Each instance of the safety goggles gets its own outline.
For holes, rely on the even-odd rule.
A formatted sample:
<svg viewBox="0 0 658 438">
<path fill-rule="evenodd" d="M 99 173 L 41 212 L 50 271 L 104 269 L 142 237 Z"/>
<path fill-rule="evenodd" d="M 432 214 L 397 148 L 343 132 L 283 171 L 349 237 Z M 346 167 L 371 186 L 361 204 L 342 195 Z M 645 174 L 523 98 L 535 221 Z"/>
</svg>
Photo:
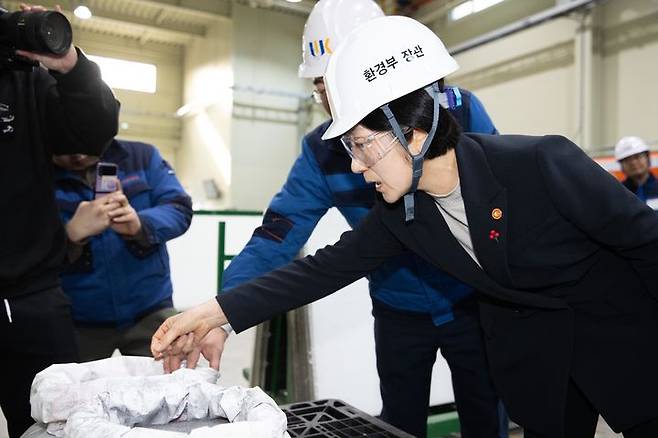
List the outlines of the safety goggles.
<svg viewBox="0 0 658 438">
<path fill-rule="evenodd" d="M 321 78 L 315 78 L 313 82 L 314 88 L 312 92 L 312 97 L 317 104 L 323 104 L 323 96 L 326 95 L 326 89 L 324 84 L 324 80 Z"/>
<path fill-rule="evenodd" d="M 324 90 L 313 90 L 312 93 L 312 97 L 316 103 L 321 104 L 323 103 L 323 95 L 327 94 L 326 93 L 326 90 L 322 89 Z"/>
<path fill-rule="evenodd" d="M 374 132 L 366 137 L 356 137 L 346 134 L 341 137 L 341 142 L 351 158 L 366 167 L 370 168 L 383 158 L 395 145 L 398 139 L 391 131 Z M 412 129 L 408 128 L 402 132 L 406 137 Z"/>
</svg>

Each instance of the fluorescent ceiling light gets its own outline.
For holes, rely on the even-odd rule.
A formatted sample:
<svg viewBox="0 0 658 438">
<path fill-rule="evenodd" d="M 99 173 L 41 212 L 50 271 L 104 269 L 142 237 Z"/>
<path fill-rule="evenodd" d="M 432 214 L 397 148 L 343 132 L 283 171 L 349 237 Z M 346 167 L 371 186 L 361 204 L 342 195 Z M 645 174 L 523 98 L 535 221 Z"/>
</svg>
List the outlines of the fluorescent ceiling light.
<svg viewBox="0 0 658 438">
<path fill-rule="evenodd" d="M 298 3 L 302 1 L 303 0 L 286 0 L 287 2 L 294 3 Z"/>
<path fill-rule="evenodd" d="M 82 5 L 80 5 L 75 8 L 74 13 L 75 16 L 81 19 L 88 19 L 92 17 L 92 13 L 90 9 L 86 6 Z"/>
<path fill-rule="evenodd" d="M 469 15 L 473 14 L 473 1 L 469 0 L 453 8 L 450 13 L 450 18 L 452 21 L 456 21 Z"/>
<path fill-rule="evenodd" d="M 449 16 L 451 21 L 456 21 L 470 15 L 484 10 L 501 2 L 505 0 L 469 0 L 464 2 L 453 8 L 450 12 Z"/>
<path fill-rule="evenodd" d="M 183 117 L 192 112 L 194 105 L 189 103 L 184 105 L 177 109 L 176 113 L 175 113 L 178 118 Z"/>
<path fill-rule="evenodd" d="M 474 13 L 479 12 L 490 7 L 502 2 L 503 0 L 473 0 L 473 11 Z"/>
<path fill-rule="evenodd" d="M 89 55 L 88 58 L 94 62 L 100 67 L 102 78 L 111 88 L 151 93 L 155 93 L 156 87 L 157 70 L 155 65 L 112 58 Z"/>
</svg>

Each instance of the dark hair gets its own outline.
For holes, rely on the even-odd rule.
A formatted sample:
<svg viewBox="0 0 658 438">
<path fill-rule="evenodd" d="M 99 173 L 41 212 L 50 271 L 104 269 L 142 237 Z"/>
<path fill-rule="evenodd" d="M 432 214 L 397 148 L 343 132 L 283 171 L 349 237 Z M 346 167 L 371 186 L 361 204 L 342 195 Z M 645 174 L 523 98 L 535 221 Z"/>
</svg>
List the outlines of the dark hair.
<svg viewBox="0 0 658 438">
<path fill-rule="evenodd" d="M 389 103 L 390 108 L 402 128 L 417 128 L 429 133 L 431 129 L 434 103 L 432 98 L 422 87 Z M 426 158 L 431 159 L 443 155 L 449 150 L 455 147 L 462 131 L 461 127 L 448 110 L 440 106 L 439 124 L 435 135 L 429 147 Z M 378 108 L 366 116 L 359 124 L 369 129 L 377 131 L 387 131 L 393 129 L 383 111 Z"/>
</svg>

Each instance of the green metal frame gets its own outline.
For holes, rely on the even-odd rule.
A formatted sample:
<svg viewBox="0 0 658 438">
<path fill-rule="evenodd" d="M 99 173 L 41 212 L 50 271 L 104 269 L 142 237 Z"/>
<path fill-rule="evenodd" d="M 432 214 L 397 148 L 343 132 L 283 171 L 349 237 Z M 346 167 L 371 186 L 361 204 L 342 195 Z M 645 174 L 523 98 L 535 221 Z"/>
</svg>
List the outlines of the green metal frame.
<svg viewBox="0 0 658 438">
<path fill-rule="evenodd" d="M 216 291 L 221 291 L 223 280 L 223 276 L 226 262 L 231 260 L 237 255 L 232 255 L 226 254 L 225 248 L 226 236 L 226 222 L 220 221 L 218 225 L 217 276 L 217 280 Z M 212 216 L 263 216 L 263 211 L 240 210 L 196 210 L 193 215 Z"/>
<path fill-rule="evenodd" d="M 460 432 L 460 425 L 457 412 L 445 412 L 428 416 L 427 427 L 427 438 L 440 438 L 454 435 Z"/>
<path fill-rule="evenodd" d="M 218 251 L 217 282 L 217 286 L 216 290 L 220 292 L 222 287 L 223 281 L 223 277 L 225 266 L 225 262 L 233 259 L 236 255 L 227 255 L 225 251 L 226 229 L 226 224 L 223 220 L 218 223 Z"/>
<path fill-rule="evenodd" d="M 263 216 L 263 211 L 247 210 L 195 210 L 193 215 L 214 215 L 237 216 Z"/>
<path fill-rule="evenodd" d="M 287 403 L 288 392 L 286 382 L 279 382 L 280 367 L 286 364 L 284 353 L 281 347 L 283 329 L 283 325 L 286 321 L 285 315 L 276 317 L 270 321 L 269 327 L 270 333 L 268 337 L 272 340 L 272 357 L 268 358 L 271 365 L 269 375 L 268 384 L 263 384 L 263 389 L 279 403 Z M 219 220 L 218 225 L 217 272 L 217 286 L 216 290 L 220 292 L 223 282 L 223 276 L 226 262 L 231 260 L 237 255 L 226 254 L 226 222 Z M 195 215 L 214 215 L 219 216 L 226 215 L 261 216 L 263 212 L 251 211 L 212 211 L 202 210 L 195 212 Z M 243 373 L 249 374 L 249 371 L 243 369 Z"/>
</svg>

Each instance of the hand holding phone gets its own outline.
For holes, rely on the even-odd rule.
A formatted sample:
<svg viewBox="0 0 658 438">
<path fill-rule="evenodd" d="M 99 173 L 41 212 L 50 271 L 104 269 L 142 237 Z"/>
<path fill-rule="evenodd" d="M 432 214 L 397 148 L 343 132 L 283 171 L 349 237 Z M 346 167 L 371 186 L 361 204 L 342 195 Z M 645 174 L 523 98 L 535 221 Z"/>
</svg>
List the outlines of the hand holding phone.
<svg viewBox="0 0 658 438">
<path fill-rule="evenodd" d="M 136 236 L 141 231 L 141 221 L 136 211 L 131 205 L 127 197 L 122 193 L 116 193 L 107 198 L 107 199 L 117 207 L 108 212 L 111 222 L 110 226 L 114 231 L 123 236 L 128 238 Z"/>
<path fill-rule="evenodd" d="M 78 206 L 72 218 L 67 222 L 65 227 L 67 235 L 72 242 L 80 244 L 85 241 L 90 237 L 100 234 L 110 227 L 111 223 L 110 213 L 118 208 L 119 204 L 113 201 L 109 198 L 104 199 L 99 199 L 92 201 L 82 201 Z"/>
</svg>

